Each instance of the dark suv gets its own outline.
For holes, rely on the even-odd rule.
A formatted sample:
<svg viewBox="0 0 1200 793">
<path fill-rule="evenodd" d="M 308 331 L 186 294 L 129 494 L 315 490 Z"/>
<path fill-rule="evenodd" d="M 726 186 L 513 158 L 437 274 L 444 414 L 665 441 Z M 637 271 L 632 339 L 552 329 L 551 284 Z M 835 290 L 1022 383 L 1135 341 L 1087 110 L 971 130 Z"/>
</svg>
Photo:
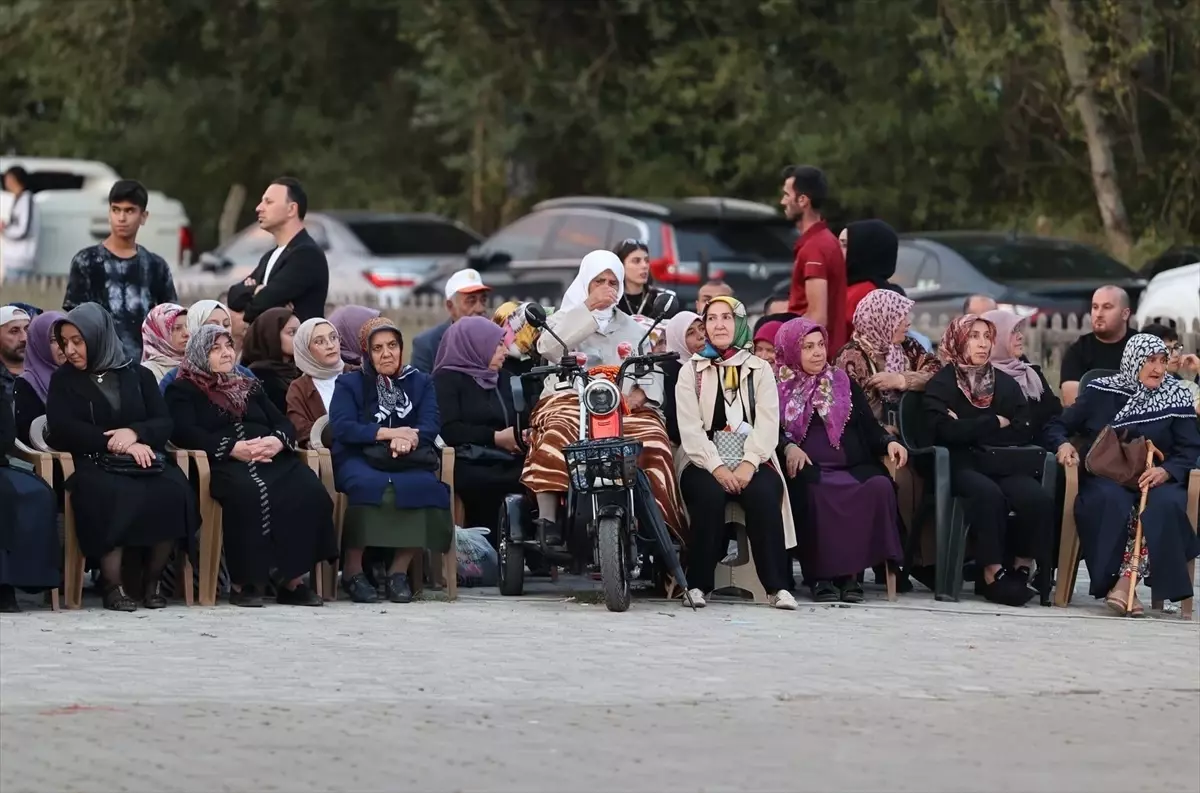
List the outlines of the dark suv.
<svg viewBox="0 0 1200 793">
<path fill-rule="evenodd" d="M 731 198 L 695 198 L 665 201 L 596 197 L 565 197 L 540 202 L 529 214 L 501 229 L 468 254 L 470 265 L 481 272 L 484 281 L 501 296 L 534 299 L 557 303 L 578 271 L 579 261 L 592 250 L 611 249 L 627 238 L 648 242 L 654 284 L 675 291 L 685 306 L 693 304 L 701 282 L 700 259 L 706 254 L 711 279 L 718 277 L 730 284 L 738 297 L 752 306 L 770 296 L 773 284 L 791 274 L 796 229 L 774 207 Z M 440 294 L 453 269 L 443 268 L 422 284 L 418 291 Z"/>
</svg>

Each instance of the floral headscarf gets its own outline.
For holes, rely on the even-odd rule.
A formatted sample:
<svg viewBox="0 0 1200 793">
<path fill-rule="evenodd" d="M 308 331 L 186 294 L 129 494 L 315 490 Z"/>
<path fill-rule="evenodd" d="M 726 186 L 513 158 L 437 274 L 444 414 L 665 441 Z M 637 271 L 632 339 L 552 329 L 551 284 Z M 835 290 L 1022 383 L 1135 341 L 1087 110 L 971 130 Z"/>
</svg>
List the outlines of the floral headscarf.
<svg viewBox="0 0 1200 793">
<path fill-rule="evenodd" d="M 219 339 L 223 337 L 233 341 L 231 333 L 220 326 L 204 324 L 200 326 L 190 337 L 179 369 L 178 380 L 193 382 L 215 406 L 239 419 L 245 415 L 249 397 L 258 383 L 257 379 L 239 374 L 236 368 L 228 373 L 214 373 L 210 368 L 209 355 Z"/>
<path fill-rule="evenodd" d="M 529 303 L 518 303 L 514 301 L 508 301 L 499 306 L 494 312 L 492 320 L 504 330 L 504 341 L 509 350 L 509 355 L 514 358 L 522 358 L 528 356 L 536 343 L 539 335 L 538 329 L 528 323 L 526 319 L 525 310 Z"/>
<path fill-rule="evenodd" d="M 852 340 L 877 369 L 890 373 L 902 373 L 908 370 L 909 364 L 901 344 L 893 343 L 894 334 L 909 315 L 915 302 L 908 298 L 886 289 L 874 289 L 861 299 L 854 313 Z M 894 396 L 894 392 L 885 389 L 882 394 L 889 399 Z"/>
<path fill-rule="evenodd" d="M 1013 335 L 1022 330 L 1027 320 L 1009 311 L 997 309 L 983 313 L 982 318 L 993 323 L 996 329 L 996 334 L 990 356 L 991 364 L 1015 379 L 1028 400 L 1037 401 L 1041 399 L 1044 389 L 1041 379 L 1032 365 L 1013 356 L 1010 348 Z"/>
<path fill-rule="evenodd" d="M 710 307 L 718 303 L 724 304 L 732 309 L 735 325 L 732 343 L 724 350 L 717 350 L 706 336 L 706 343 L 699 355 L 713 361 L 715 365 L 724 369 L 723 386 L 726 391 L 737 391 L 739 383 L 738 367 L 743 363 L 738 354 L 746 351 L 752 343 L 752 334 L 744 303 L 731 296 L 717 296 L 712 299 L 704 310 L 705 318 Z"/>
<path fill-rule="evenodd" d="M 379 422 L 389 419 L 393 415 L 397 418 L 404 418 L 412 411 L 413 405 L 408 395 L 400 385 L 401 381 L 417 371 L 412 365 L 403 364 L 395 376 L 388 376 L 376 371 L 370 352 L 371 339 L 378 333 L 385 332 L 395 333 L 403 353 L 403 334 L 387 317 L 380 316 L 366 322 L 360 332 L 360 347 L 362 351 L 362 371 L 366 378 L 374 378 L 376 385 L 376 405 L 367 404 L 368 412 Z"/>
<path fill-rule="evenodd" d="M 852 411 L 852 395 L 849 377 L 843 370 L 829 365 L 829 335 L 824 327 L 806 318 L 799 318 L 785 323 L 776 336 L 776 364 L 781 370 L 784 366 L 792 372 L 789 378 L 780 380 L 778 387 L 782 423 L 786 437 L 793 443 L 800 444 L 805 439 L 814 413 L 823 420 L 830 445 L 839 449 L 842 435 Z M 826 364 L 819 373 L 809 374 L 803 370 L 802 349 L 805 337 L 814 332 L 820 332 L 827 348 Z"/>
<path fill-rule="evenodd" d="M 993 344 L 996 336 L 996 327 L 992 322 L 978 315 L 967 314 L 953 319 L 946 329 L 938 347 L 938 355 L 941 360 L 954 368 L 958 387 L 975 408 L 987 409 L 991 404 L 995 387 L 995 369 L 990 361 L 980 365 L 972 364 L 967 355 L 967 340 L 971 329 L 975 322 L 981 321 L 987 324 L 992 336 Z"/>
<path fill-rule="evenodd" d="M 172 302 L 157 305 L 148 312 L 141 329 L 143 344 L 142 361 L 153 361 L 167 368 L 177 367 L 181 364 L 185 351 L 176 348 L 171 344 L 172 329 L 179 316 L 188 310 Z"/>
<path fill-rule="evenodd" d="M 1096 379 L 1089 382 L 1088 387 L 1129 396 L 1127 402 L 1117 413 L 1111 423 L 1114 428 L 1172 418 L 1196 418 L 1192 396 L 1179 381 L 1172 378 L 1165 378 L 1157 388 L 1151 389 L 1142 384 L 1139 377 L 1142 368 L 1150 357 L 1157 354 L 1167 355 L 1168 351 L 1164 340 L 1150 334 L 1140 333 L 1134 335 L 1127 341 L 1122 357 L 1119 372 L 1115 375 Z"/>
</svg>

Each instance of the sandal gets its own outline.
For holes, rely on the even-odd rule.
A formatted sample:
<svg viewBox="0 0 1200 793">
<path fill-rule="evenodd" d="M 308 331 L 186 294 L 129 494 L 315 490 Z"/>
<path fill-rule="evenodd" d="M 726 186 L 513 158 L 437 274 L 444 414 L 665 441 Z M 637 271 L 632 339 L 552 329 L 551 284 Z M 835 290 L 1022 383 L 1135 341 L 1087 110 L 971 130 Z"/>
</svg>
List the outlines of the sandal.
<svg viewBox="0 0 1200 793">
<path fill-rule="evenodd" d="M 103 604 L 106 609 L 121 612 L 135 612 L 138 607 L 137 603 L 130 597 L 126 594 L 121 586 L 117 585 L 106 590 L 103 596 Z"/>
<path fill-rule="evenodd" d="M 836 603 L 840 601 L 841 597 L 841 592 L 832 581 L 818 581 L 812 588 L 812 596 L 814 601 L 818 603 Z"/>
<path fill-rule="evenodd" d="M 1129 579 L 1123 577 L 1105 597 L 1105 604 L 1115 613 L 1119 616 L 1144 617 L 1144 606 L 1137 597 L 1135 592 L 1131 609 L 1127 613 L 1126 608 L 1128 595 Z"/>
<path fill-rule="evenodd" d="M 865 595 L 862 585 L 852 578 L 841 588 L 840 595 L 841 602 L 854 604 L 863 603 L 865 599 Z"/>
</svg>

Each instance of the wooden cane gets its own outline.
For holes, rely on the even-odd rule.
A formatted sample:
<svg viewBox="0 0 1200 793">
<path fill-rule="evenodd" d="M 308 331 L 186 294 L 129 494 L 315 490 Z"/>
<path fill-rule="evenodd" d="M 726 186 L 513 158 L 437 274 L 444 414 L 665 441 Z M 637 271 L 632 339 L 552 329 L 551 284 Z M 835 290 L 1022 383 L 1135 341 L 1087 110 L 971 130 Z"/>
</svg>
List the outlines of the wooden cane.
<svg viewBox="0 0 1200 793">
<path fill-rule="evenodd" d="M 1131 614 L 1136 591 L 1140 566 L 1140 554 L 1143 537 L 1142 516 L 1148 499 L 1149 485 L 1141 487 L 1141 497 L 1135 527 L 1135 535 L 1130 565 L 1130 587 L 1127 596 L 1125 612 L 1127 616 Z M 1147 440 L 1147 454 L 1145 471 L 1149 471 L 1154 467 L 1155 457 L 1163 457 L 1153 443 Z"/>
</svg>

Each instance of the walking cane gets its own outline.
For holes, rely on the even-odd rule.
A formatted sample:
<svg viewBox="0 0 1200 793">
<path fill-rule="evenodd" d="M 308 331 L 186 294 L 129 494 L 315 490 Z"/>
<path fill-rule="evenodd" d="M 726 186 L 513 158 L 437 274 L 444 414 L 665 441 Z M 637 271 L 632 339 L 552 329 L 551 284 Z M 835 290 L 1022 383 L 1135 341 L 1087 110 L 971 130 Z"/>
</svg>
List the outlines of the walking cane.
<svg viewBox="0 0 1200 793">
<path fill-rule="evenodd" d="M 1142 514 L 1146 506 L 1149 489 L 1148 485 L 1141 488 L 1141 497 L 1135 527 L 1135 535 L 1130 565 L 1130 586 L 1127 596 L 1125 611 L 1126 616 L 1131 615 L 1137 586 L 1140 563 L 1141 544 L 1143 539 L 1142 520 Z M 1149 472 L 1154 466 L 1155 458 L 1163 459 L 1163 455 L 1154 445 L 1151 441 L 1147 440 L 1147 453 L 1145 470 Z"/>
</svg>

